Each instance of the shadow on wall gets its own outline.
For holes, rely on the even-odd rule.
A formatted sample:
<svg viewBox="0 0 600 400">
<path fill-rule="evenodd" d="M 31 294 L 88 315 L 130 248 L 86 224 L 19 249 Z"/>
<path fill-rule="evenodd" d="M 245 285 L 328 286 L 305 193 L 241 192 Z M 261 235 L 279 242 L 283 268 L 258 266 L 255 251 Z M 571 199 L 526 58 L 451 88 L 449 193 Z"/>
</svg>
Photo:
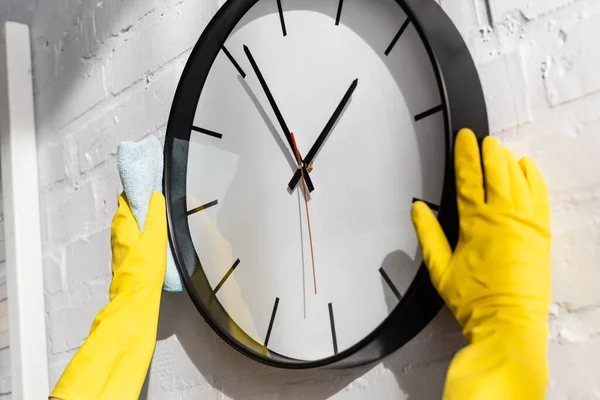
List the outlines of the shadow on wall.
<svg viewBox="0 0 600 400">
<path fill-rule="evenodd" d="M 164 293 L 162 298 L 158 334 L 158 340 L 163 341 L 175 336 L 189 359 L 208 384 L 231 399 L 262 399 L 267 398 L 293 400 L 307 399 L 322 400 L 330 398 L 376 367 L 372 365 L 346 370 L 325 370 L 299 371 L 275 369 L 255 362 L 238 353 L 221 340 L 203 320 L 186 293 Z M 460 329 L 448 309 L 444 308 L 436 318 L 415 338 L 405 346 L 382 362 L 382 366 L 394 374 L 399 388 L 409 400 L 428 399 L 441 399 L 447 368 L 452 357 L 464 344 Z M 414 268 L 415 261 L 403 252 L 394 252 L 384 259 L 383 266 L 387 268 Z M 148 388 L 152 383 L 146 382 L 140 399 L 149 399 Z M 167 374 L 177 374 L 177 365 L 168 365 Z M 149 379 L 161 379 L 162 371 L 155 371 Z M 396 300 L 388 298 L 389 307 L 395 306 Z M 160 366 L 164 361 L 155 358 L 153 362 Z M 169 376 L 169 380 L 179 380 L 178 376 Z M 168 364 L 172 364 L 172 360 L 165 360 Z"/>
<path fill-rule="evenodd" d="M 427 399 L 441 399 L 448 366 L 453 355 L 465 344 L 460 327 L 452 315 L 448 308 L 444 307 L 434 320 L 412 340 L 403 347 L 382 361 L 383 366 L 394 374 L 399 387 L 408 400 Z M 412 282 L 421 264 L 422 260 L 420 253 L 413 259 L 403 251 L 395 251 L 387 255 L 382 263 L 382 268 L 390 274 L 395 282 L 403 283 L 407 286 L 398 286 L 398 290 L 404 294 L 408 288 L 408 282 Z M 397 299 L 391 291 L 383 291 L 386 295 L 385 299 L 390 313 L 397 304 Z M 387 285 L 382 277 L 382 286 Z"/>
<path fill-rule="evenodd" d="M 288 400 L 302 399 L 321 400 L 328 399 L 365 373 L 372 367 L 363 367 L 350 370 L 341 370 L 329 371 L 325 370 L 305 371 L 282 370 L 262 365 L 238 353 L 218 337 L 204 321 L 186 293 L 164 293 L 162 298 L 158 334 L 158 340 L 166 340 L 174 334 L 189 358 L 207 382 L 216 389 L 232 399 L 253 398 L 280 398 Z M 150 382 L 146 382 L 145 391 L 140 398 L 145 399 L 149 398 L 147 392 Z"/>
<path fill-rule="evenodd" d="M 399 387 L 405 394 L 407 400 L 419 400 L 442 399 L 444 384 L 448 367 L 454 354 L 466 344 L 459 327 L 448 308 L 444 307 L 435 319 L 420 333 L 411 341 L 395 353 L 383 360 L 383 366 L 394 374 Z"/>
</svg>

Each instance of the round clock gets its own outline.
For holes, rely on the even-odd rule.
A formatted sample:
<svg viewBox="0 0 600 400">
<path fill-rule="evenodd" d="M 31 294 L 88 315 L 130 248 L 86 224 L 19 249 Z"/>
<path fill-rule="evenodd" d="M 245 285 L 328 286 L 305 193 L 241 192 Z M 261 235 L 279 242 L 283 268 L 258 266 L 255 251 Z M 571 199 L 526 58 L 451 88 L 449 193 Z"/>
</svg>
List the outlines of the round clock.
<svg viewBox="0 0 600 400">
<path fill-rule="evenodd" d="M 216 14 L 193 49 L 178 86 L 170 114 L 165 145 L 165 185 L 171 246 L 185 287 L 202 316 L 225 341 L 245 355 L 269 365 L 286 368 L 347 367 L 378 360 L 411 340 L 435 315 L 443 305 L 428 279 L 410 217 L 411 204 L 418 198 L 431 204 L 452 242 L 458 237 L 452 153 L 454 133 L 466 126 L 483 135 L 488 133 L 487 116 L 480 82 L 470 54 L 452 22 L 433 0 L 229 0 Z"/>
</svg>

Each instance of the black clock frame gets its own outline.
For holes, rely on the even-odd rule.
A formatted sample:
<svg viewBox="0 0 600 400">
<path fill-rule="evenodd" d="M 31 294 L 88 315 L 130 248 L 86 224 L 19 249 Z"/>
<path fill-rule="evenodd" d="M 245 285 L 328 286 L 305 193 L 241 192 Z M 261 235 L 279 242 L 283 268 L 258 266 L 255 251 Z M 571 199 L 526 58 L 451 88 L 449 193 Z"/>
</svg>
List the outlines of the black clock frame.
<svg viewBox="0 0 600 400">
<path fill-rule="evenodd" d="M 431 321 L 443 306 L 443 302 L 432 285 L 426 267 L 422 265 L 401 302 L 377 328 L 354 346 L 329 358 L 313 361 L 296 360 L 272 352 L 245 334 L 229 316 L 213 294 L 192 243 L 187 220 L 185 171 L 187 167 L 187 146 L 198 100 L 213 62 L 225 41 L 238 22 L 258 0 L 228 0 L 211 20 L 192 51 L 177 88 L 169 117 L 165 146 L 164 190 L 166 199 L 170 242 L 177 265 L 187 291 L 203 318 L 224 341 L 243 354 L 259 362 L 276 367 L 294 369 L 325 368 L 344 368 L 367 364 L 387 356 L 407 343 Z M 458 238 L 458 217 L 452 152 L 454 136 L 461 128 L 468 127 L 475 131 L 480 139 L 488 135 L 489 131 L 484 95 L 476 68 L 466 45 L 452 21 L 433 0 L 396 0 L 415 27 L 425 46 L 434 69 L 443 104 L 446 135 L 446 160 L 443 191 L 439 216 L 440 223 L 454 248 Z M 197 271 L 192 278 L 186 271 L 186 266 L 192 265 Z"/>
</svg>

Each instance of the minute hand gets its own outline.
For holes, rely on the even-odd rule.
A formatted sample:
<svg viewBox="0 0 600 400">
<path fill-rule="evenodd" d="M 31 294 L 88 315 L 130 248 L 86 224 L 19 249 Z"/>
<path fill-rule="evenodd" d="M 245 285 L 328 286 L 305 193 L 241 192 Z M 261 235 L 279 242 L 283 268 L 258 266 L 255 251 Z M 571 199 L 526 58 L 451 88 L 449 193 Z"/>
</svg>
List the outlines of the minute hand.
<svg viewBox="0 0 600 400">
<path fill-rule="evenodd" d="M 244 44 L 243 48 L 246 55 L 265 93 L 272 108 L 288 142 L 288 144 L 293 154 L 294 154 L 294 146 L 290 131 L 284 120 L 282 115 L 268 86 L 257 64 L 248 47 Z M 314 191 L 314 187 L 305 166 L 302 166 L 307 186 L 310 192 Z"/>
<path fill-rule="evenodd" d="M 304 165 L 310 165 L 323 145 L 336 122 L 339 118 L 342 112 L 356 88 L 358 83 L 358 79 L 355 79 L 352 83 L 341 101 L 332 116 L 312 147 L 309 151 L 304 159 Z M 291 190 L 295 188 L 301 177 L 301 173 L 297 170 L 288 185 Z"/>
</svg>

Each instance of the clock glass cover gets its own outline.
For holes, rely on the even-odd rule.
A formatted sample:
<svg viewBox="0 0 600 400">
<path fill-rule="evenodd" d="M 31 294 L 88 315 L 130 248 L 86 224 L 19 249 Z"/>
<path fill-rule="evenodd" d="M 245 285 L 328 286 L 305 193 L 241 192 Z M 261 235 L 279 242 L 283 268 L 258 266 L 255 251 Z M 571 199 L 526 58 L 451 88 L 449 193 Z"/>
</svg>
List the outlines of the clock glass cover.
<svg viewBox="0 0 600 400">
<path fill-rule="evenodd" d="M 396 0 L 242 0 L 228 2 L 195 47 L 180 84 L 181 97 L 170 118 L 181 118 L 177 129 L 168 131 L 169 151 L 166 159 L 171 238 L 188 291 L 210 323 L 240 347 L 261 357 L 299 363 L 330 359 L 352 348 L 378 328 L 402 301 L 422 263 L 418 242 L 409 213 L 414 199 L 426 200 L 435 211 L 441 200 L 448 154 L 447 111 L 435 64 L 411 17 Z"/>
</svg>

